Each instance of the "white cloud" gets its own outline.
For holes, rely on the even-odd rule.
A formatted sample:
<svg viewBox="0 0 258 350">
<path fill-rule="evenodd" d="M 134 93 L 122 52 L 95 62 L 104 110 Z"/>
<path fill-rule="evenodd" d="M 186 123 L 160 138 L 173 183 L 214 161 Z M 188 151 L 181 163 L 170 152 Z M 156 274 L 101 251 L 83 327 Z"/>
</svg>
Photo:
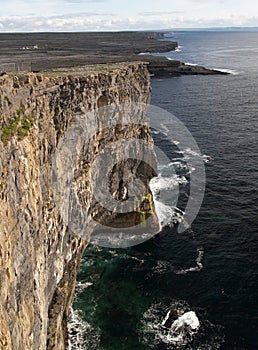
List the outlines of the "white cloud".
<svg viewBox="0 0 258 350">
<path fill-rule="evenodd" d="M 186 12 L 184 11 L 148 11 L 146 12 L 140 12 L 139 15 L 142 16 L 165 16 L 169 15 L 182 14 Z"/>
<path fill-rule="evenodd" d="M 184 14 L 174 13 L 155 16 L 148 16 L 144 17 L 140 16 L 131 16 L 126 18 L 122 18 L 114 14 L 89 12 L 66 15 L 44 17 L 34 16 L 12 16 L 0 17 L 0 32 L 30 31 L 34 32 L 38 31 L 85 31 L 108 30 L 136 30 L 186 28 L 222 27 L 227 26 L 258 26 L 258 16 L 249 17 L 235 13 L 227 13 L 212 17 L 189 17 Z"/>
<path fill-rule="evenodd" d="M 64 0 L 64 2 L 73 4 L 86 3 L 94 3 L 105 2 L 108 0 Z"/>
</svg>

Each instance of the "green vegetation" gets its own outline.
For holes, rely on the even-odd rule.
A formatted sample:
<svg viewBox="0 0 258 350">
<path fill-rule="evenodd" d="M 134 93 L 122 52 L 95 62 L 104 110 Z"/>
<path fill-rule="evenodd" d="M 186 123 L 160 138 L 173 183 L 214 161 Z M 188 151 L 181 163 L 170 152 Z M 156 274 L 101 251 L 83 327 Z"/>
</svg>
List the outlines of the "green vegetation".
<svg viewBox="0 0 258 350">
<path fill-rule="evenodd" d="M 34 118 L 31 116 L 26 116 L 24 110 L 20 109 L 18 109 L 15 116 L 13 120 L 7 124 L 6 123 L 1 126 L 1 138 L 2 142 L 6 145 L 11 139 L 13 136 L 17 135 L 19 140 L 28 135 L 30 129 L 33 125 Z M 3 119 L 2 117 L 1 120 Z"/>
</svg>

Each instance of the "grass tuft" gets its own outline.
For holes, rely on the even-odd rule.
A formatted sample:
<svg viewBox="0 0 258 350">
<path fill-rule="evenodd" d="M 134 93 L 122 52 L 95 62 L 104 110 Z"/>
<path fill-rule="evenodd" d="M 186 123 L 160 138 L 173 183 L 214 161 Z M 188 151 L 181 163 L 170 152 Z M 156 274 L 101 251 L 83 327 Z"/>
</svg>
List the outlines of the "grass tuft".
<svg viewBox="0 0 258 350">
<path fill-rule="evenodd" d="M 13 136 L 17 135 L 19 140 L 20 140 L 25 137 L 28 136 L 30 130 L 33 125 L 34 119 L 32 116 L 29 116 L 25 115 L 25 113 L 23 109 L 18 109 L 14 118 L 9 124 L 3 124 L 0 130 L 2 131 L 1 135 L 1 139 L 2 141 L 5 145 L 10 141 Z"/>
</svg>

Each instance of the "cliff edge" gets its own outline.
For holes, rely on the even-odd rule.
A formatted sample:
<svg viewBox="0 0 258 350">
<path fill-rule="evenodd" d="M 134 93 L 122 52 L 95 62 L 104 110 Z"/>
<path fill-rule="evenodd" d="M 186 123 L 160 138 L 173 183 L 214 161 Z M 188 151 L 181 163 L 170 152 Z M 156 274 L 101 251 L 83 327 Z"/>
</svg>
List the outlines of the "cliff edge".
<svg viewBox="0 0 258 350">
<path fill-rule="evenodd" d="M 117 200 L 125 200 L 128 183 L 136 176 L 140 176 L 149 200 L 149 208 L 153 205 L 148 183 L 155 174 L 155 156 L 148 124 L 146 106 L 150 98 L 150 77 L 145 64 L 140 62 L 58 70 L 40 74 L 33 73 L 6 75 L 0 77 L 0 175 L 0 349 L 11 350 L 17 349 L 26 350 L 65 349 L 67 336 L 67 322 L 81 257 L 90 239 L 91 232 L 96 228 L 103 233 L 103 227 L 110 226 L 114 228 L 121 227 L 121 223 L 129 222 L 128 226 L 141 222 L 140 204 L 135 205 L 134 210 L 124 216 L 103 208 L 93 196 L 91 168 L 95 158 L 108 146 L 117 157 L 120 167 L 114 166 L 109 178 L 109 187 Z M 78 117 L 82 120 L 88 113 L 95 118 L 87 120 L 85 131 L 90 137 L 85 141 L 85 134 L 80 134 L 75 141 L 75 154 L 70 158 L 55 156 L 67 133 Z M 75 232 L 77 228 L 69 223 L 69 214 L 63 204 L 71 202 L 66 195 L 67 188 L 73 188 L 80 203 L 79 205 L 92 220 L 83 233 Z M 130 153 L 131 157 L 127 160 L 118 158 L 125 150 L 115 146 L 117 141 L 132 139 L 148 142 L 154 168 L 148 167 L 148 162 L 137 158 L 138 147 Z M 108 128 L 101 126 L 106 122 L 105 107 L 125 105 L 132 102 L 139 106 L 131 110 L 134 123 L 121 122 L 122 111 L 114 109 L 112 116 L 113 123 Z M 68 173 L 69 164 L 73 164 L 73 176 L 72 183 L 55 186 L 56 177 Z M 149 211 L 149 227 L 153 232 L 158 230 L 158 224 L 154 211 Z M 91 129 L 92 122 L 100 126 L 97 132 Z M 60 194 L 63 201 L 59 204 L 56 196 L 57 188 Z M 68 154 L 71 150 L 66 143 L 62 143 Z"/>
</svg>

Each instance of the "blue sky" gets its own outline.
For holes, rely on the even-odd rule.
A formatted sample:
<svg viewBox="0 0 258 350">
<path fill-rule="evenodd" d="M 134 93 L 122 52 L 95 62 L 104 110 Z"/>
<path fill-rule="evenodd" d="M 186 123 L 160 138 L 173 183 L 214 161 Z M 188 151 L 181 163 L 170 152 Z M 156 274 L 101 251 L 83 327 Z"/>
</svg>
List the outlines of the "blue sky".
<svg viewBox="0 0 258 350">
<path fill-rule="evenodd" d="M 130 0 L 126 1 L 118 0 L 32 0 L 0 0 L 0 32 L 31 31 L 81 31 L 104 30 L 127 30 L 189 28 L 221 27 L 228 26 L 258 26 L 258 4 L 257 0 L 166 0 Z"/>
</svg>

